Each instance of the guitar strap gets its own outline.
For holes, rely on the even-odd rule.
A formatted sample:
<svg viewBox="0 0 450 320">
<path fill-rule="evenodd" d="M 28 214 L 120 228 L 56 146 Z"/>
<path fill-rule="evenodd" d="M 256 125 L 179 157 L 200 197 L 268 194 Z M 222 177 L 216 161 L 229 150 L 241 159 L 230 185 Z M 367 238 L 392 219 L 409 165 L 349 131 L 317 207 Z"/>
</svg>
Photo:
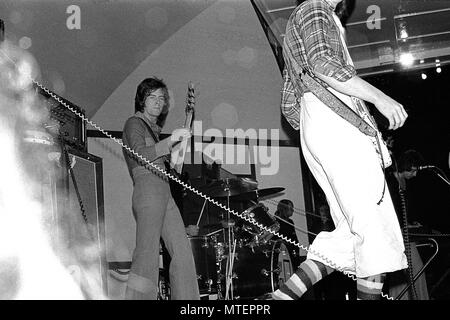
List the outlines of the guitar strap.
<svg viewBox="0 0 450 320">
<path fill-rule="evenodd" d="M 152 137 L 155 142 L 155 143 L 159 142 L 160 139 L 156 135 L 150 125 L 144 120 L 140 118 L 137 119 L 139 119 L 143 122 L 148 129 Z"/>
<path fill-rule="evenodd" d="M 177 176 L 178 177 L 179 176 L 177 172 L 170 167 L 170 155 L 166 155 L 168 156 L 163 156 L 164 158 L 164 163 L 167 171 L 173 175 Z M 160 141 L 159 136 L 156 135 L 151 127 L 146 121 L 141 118 L 137 118 L 139 119 L 143 122 L 148 129 L 152 137 L 155 142 L 156 143 Z M 171 179 L 169 179 L 169 181 L 171 184 L 173 183 Z"/>
</svg>

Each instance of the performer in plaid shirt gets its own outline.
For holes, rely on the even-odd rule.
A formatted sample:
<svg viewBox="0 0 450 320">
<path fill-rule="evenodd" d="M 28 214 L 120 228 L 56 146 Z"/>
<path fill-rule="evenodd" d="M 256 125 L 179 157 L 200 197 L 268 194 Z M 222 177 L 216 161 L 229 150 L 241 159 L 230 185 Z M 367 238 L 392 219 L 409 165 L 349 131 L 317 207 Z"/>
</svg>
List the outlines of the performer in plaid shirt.
<svg viewBox="0 0 450 320">
<path fill-rule="evenodd" d="M 300 131 L 302 151 L 309 168 L 326 195 L 336 229 L 330 232 L 324 231 L 318 234 L 310 247 L 307 258 L 292 277 L 276 291 L 264 297 L 276 299 L 298 299 L 315 283 L 336 269 L 357 276 L 357 299 L 380 299 L 385 273 L 407 268 L 401 232 L 389 192 L 386 187 L 383 169 L 385 164 L 380 165 L 380 155 L 383 151 L 379 142 L 377 147 L 372 138 L 358 130 L 355 123 L 342 117 L 345 113 L 353 112 L 365 120 L 371 119 L 363 100 L 370 102 L 389 120 L 389 129 L 396 130 L 404 125 L 407 115 L 402 105 L 357 76 L 345 43 L 343 27 L 335 12 L 336 6 L 343 0 L 306 0 L 294 10 L 287 24 L 283 47 L 285 66 L 282 93 L 281 111 L 293 128 Z M 307 70 L 320 83 L 349 107 L 336 111 L 310 91 L 301 78 L 303 70 Z M 371 124 L 379 135 L 375 123 Z"/>
</svg>

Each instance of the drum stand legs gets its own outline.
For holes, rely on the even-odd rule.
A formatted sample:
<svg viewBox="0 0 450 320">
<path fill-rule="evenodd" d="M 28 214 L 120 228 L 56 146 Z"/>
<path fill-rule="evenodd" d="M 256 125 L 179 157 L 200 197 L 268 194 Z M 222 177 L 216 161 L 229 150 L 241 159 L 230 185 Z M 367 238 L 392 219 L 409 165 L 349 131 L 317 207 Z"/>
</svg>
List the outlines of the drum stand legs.
<svg viewBox="0 0 450 320">
<path fill-rule="evenodd" d="M 226 225 L 223 231 L 224 240 L 227 239 L 228 251 L 225 269 L 225 300 L 234 300 L 233 275 L 233 268 L 235 257 L 236 245 L 236 241 L 234 233 L 234 223 L 230 217 L 230 213 L 227 209 L 226 216 Z M 220 254 L 217 254 L 217 263 L 218 267 L 217 274 L 217 283 L 218 299 L 222 299 L 222 289 L 221 280 L 223 279 L 222 274 L 222 264 L 221 262 L 222 258 Z M 227 208 L 230 208 L 230 194 L 227 197 Z M 229 187 L 227 183 L 224 190 L 229 193 Z"/>
<path fill-rule="evenodd" d="M 234 299 L 233 292 L 233 267 L 235 251 L 236 241 L 234 238 L 234 233 L 233 226 L 231 222 L 230 213 L 231 212 L 227 211 L 227 216 L 226 223 L 227 221 L 228 245 L 228 254 L 226 263 L 225 284 L 225 300 Z M 230 208 L 230 199 L 228 195 L 227 200 L 227 207 Z"/>
</svg>

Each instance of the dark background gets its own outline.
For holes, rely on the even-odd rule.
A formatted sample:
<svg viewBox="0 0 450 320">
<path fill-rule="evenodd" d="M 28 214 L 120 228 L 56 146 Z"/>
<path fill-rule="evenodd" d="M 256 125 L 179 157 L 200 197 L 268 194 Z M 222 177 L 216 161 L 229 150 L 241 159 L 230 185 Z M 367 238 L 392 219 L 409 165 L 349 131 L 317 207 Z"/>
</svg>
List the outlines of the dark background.
<svg viewBox="0 0 450 320">
<path fill-rule="evenodd" d="M 435 68 L 404 72 L 400 72 L 367 78 L 366 80 L 404 105 L 409 115 L 404 127 L 394 131 L 382 130 L 383 135 L 392 135 L 394 139 L 394 155 L 399 156 L 404 150 L 413 149 L 419 152 L 424 157 L 424 165 L 434 165 L 443 170 L 446 176 L 450 176 L 449 171 L 450 129 L 450 69 L 443 66 L 441 74 L 437 73 Z M 450 233 L 450 187 L 431 170 L 420 170 L 416 178 L 408 181 L 408 198 L 410 211 L 409 216 L 425 225 L 445 233 Z M 427 74 L 427 79 L 423 80 L 421 76 L 422 72 Z M 380 127 L 384 127 L 386 122 L 379 121 Z"/>
</svg>

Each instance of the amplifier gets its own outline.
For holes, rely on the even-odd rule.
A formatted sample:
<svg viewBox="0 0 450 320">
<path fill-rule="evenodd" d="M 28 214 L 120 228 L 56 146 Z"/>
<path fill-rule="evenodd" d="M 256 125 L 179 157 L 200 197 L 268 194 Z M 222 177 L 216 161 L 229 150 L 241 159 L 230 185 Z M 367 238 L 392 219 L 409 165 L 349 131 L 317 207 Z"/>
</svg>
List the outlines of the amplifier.
<svg viewBox="0 0 450 320">
<path fill-rule="evenodd" d="M 68 181 L 69 201 L 65 202 L 62 198 L 60 204 L 64 206 L 59 212 L 65 228 L 66 244 L 72 257 L 73 264 L 79 272 L 79 285 L 91 298 L 95 298 L 102 293 L 107 295 L 107 274 L 108 270 L 106 252 L 103 177 L 103 163 L 102 159 L 94 155 L 69 148 L 68 152 L 70 156 L 75 158 L 75 163 L 73 169 L 75 181 L 69 176 L 67 177 Z"/>
<path fill-rule="evenodd" d="M 57 121 L 59 125 L 59 130 L 64 142 L 73 148 L 82 151 L 87 152 L 86 127 L 84 121 L 65 106 L 53 98 L 56 97 L 75 110 L 80 114 L 85 115 L 85 111 L 81 108 L 51 91 L 49 90 L 54 96 L 53 97 L 42 89 L 36 86 L 37 93 L 42 96 L 42 97 L 46 103 L 46 106 L 49 111 L 50 119 Z"/>
</svg>

